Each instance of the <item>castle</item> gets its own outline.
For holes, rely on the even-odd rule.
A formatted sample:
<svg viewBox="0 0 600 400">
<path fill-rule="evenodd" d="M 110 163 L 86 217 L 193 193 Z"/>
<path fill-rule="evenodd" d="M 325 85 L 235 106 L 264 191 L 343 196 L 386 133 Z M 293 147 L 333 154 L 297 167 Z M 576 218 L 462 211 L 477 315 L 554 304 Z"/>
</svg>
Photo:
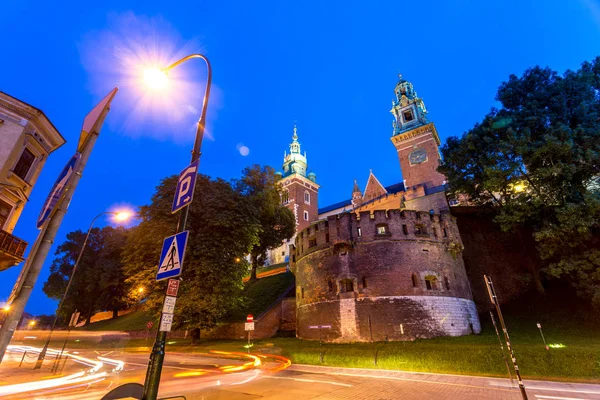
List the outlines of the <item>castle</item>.
<svg viewBox="0 0 600 400">
<path fill-rule="evenodd" d="M 434 124 L 427 119 L 427 113 L 423 100 L 419 98 L 411 83 L 399 76 L 391 111 L 394 118 L 391 140 L 397 151 L 404 181 L 384 188 L 371 171 L 363 193 L 355 182 L 350 199 L 318 209 L 318 186 L 315 173 L 308 173 L 307 155 L 302 153 L 295 126 L 289 154 L 284 152 L 283 172 L 277 172 L 282 191 L 282 203 L 296 215 L 297 231 L 295 237 L 270 252 L 269 263 L 274 264 L 287 262 L 296 279 L 296 330 L 298 338 L 317 339 L 321 333 L 325 339 L 342 342 L 370 340 L 373 331 L 378 333 L 378 339 L 403 340 L 449 335 L 456 336 L 480 332 L 480 324 L 462 256 L 463 247 L 461 236 L 445 195 L 445 177 L 437 171 L 440 160 L 439 150 L 440 140 Z M 332 327 L 320 332 L 310 327 L 325 325 Z"/>
</svg>

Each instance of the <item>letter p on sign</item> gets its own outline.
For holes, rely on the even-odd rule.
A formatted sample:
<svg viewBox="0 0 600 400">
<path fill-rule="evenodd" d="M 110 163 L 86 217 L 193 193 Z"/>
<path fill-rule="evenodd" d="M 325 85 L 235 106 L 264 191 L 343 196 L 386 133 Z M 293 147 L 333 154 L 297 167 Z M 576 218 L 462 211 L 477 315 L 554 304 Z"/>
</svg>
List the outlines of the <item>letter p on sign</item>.
<svg viewBox="0 0 600 400">
<path fill-rule="evenodd" d="M 199 160 L 196 160 L 180 173 L 172 207 L 172 213 L 174 213 L 185 207 L 191 203 L 193 199 L 194 189 L 199 167 Z"/>
</svg>

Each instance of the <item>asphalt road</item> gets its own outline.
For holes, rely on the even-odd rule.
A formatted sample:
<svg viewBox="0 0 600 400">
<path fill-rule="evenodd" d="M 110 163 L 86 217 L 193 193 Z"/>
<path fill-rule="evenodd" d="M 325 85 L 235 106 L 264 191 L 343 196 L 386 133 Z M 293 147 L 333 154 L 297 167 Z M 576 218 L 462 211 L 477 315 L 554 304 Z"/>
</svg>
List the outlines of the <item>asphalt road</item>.
<svg viewBox="0 0 600 400">
<path fill-rule="evenodd" d="M 282 371 L 275 371 L 282 363 L 275 360 L 264 359 L 260 368 L 236 371 L 245 361 L 201 355 L 168 353 L 163 371 L 159 395 L 163 397 L 183 395 L 187 399 L 222 400 L 280 399 L 284 400 L 303 399 L 385 400 L 400 399 L 449 399 L 453 400 L 506 399 L 522 399 L 519 392 L 508 380 L 476 377 L 436 374 L 410 373 L 395 371 L 349 369 L 294 365 Z M 119 385 L 130 382 L 143 382 L 148 356 L 144 354 L 105 352 L 100 355 L 125 362 L 123 370 L 95 382 L 28 393 L 26 397 L 16 395 L 5 398 L 66 399 L 99 399 L 108 391 Z M 528 399 L 567 400 L 600 399 L 600 385 L 571 384 L 536 381 L 527 381 Z M 93 356 L 95 352 L 81 352 L 85 356 Z M 224 373 L 229 367 L 235 370 Z"/>
</svg>

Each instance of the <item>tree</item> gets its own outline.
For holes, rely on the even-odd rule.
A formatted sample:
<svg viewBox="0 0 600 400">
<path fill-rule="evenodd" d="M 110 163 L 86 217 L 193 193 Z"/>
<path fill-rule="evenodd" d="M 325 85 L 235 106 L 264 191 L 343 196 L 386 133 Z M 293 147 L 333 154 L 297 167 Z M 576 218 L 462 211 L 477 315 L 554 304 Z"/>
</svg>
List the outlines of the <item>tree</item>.
<svg viewBox="0 0 600 400">
<path fill-rule="evenodd" d="M 275 177 L 274 170 L 270 167 L 262 167 L 255 165 L 244 170 L 242 179 L 236 180 L 234 184 L 238 192 L 249 199 L 255 215 L 261 226 L 258 243 L 252 247 L 250 254 L 251 262 L 251 275 L 250 280 L 255 280 L 257 268 L 264 265 L 268 251 L 280 246 L 286 240 L 291 238 L 295 233 L 296 223 L 294 214 L 287 208 L 281 205 L 280 189 Z"/>
<path fill-rule="evenodd" d="M 71 315 L 77 308 L 86 319 L 86 324 L 90 323 L 91 318 L 95 312 L 109 309 L 114 310 L 125 308 L 127 304 L 126 293 L 129 289 L 124 281 L 121 262 L 121 252 L 124 244 L 126 233 L 125 228 L 114 228 L 110 227 L 93 228 L 91 232 L 61 312 L 63 321 Z M 43 287 L 43 291 L 48 297 L 58 300 L 62 299 L 74 266 L 85 239 L 86 233 L 78 230 L 67 234 L 66 241 L 59 245 L 56 251 L 56 256 L 51 266 L 51 273 Z"/>
<path fill-rule="evenodd" d="M 520 77 L 513 75 L 499 87 L 496 98 L 501 104 L 500 109 L 492 109 L 488 115 L 460 138 L 451 137 L 442 148 L 444 162 L 438 169 L 447 177 L 451 195 L 465 198 L 476 205 L 493 208 L 496 213 L 495 220 L 504 231 L 515 231 L 524 226 L 531 228 L 547 273 L 552 276 L 569 278 L 581 294 L 600 306 L 600 192 L 597 187 L 600 174 L 600 56 L 590 63 L 585 61 L 578 71 L 567 71 L 562 76 L 548 68 L 535 67 L 528 70 Z M 540 286 L 536 271 L 534 277 Z"/>
<path fill-rule="evenodd" d="M 190 205 L 187 227 L 189 234 L 175 314 L 175 325 L 184 328 L 211 328 L 225 315 L 242 304 L 242 280 L 248 267 L 243 258 L 257 242 L 260 226 L 253 214 L 250 202 L 232 187 L 230 183 L 220 179 L 213 180 L 206 176 L 199 175 L 196 182 L 194 202 Z M 127 241 L 123 259 L 126 268 L 127 282 L 132 285 L 148 288 L 147 306 L 158 312 L 162 303 L 165 289 L 165 282 L 156 282 L 155 278 L 163 240 L 176 232 L 179 214 L 171 214 L 171 206 L 177 180 L 176 176 L 164 178 L 157 187 L 149 205 L 140 207 L 141 223 L 131 231 Z"/>
</svg>

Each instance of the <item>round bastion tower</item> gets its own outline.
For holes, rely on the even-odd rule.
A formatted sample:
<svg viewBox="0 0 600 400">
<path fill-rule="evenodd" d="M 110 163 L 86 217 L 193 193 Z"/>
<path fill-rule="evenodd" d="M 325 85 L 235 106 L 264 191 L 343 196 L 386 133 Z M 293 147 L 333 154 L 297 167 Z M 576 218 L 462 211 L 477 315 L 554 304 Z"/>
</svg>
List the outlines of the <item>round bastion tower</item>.
<svg viewBox="0 0 600 400">
<path fill-rule="evenodd" d="M 371 339 L 370 328 L 374 340 L 409 340 L 442 336 L 457 336 L 480 332 L 480 325 L 461 254 L 463 247 L 455 220 L 446 210 L 439 214 L 398 209 L 342 213 L 314 223 L 298 233 L 290 256 L 291 268 L 296 277 L 297 337 L 304 339 L 318 339 L 320 331 L 309 326 L 331 325 L 331 329 L 323 329 L 321 333 L 325 339 L 338 342 L 367 341 Z"/>
</svg>

